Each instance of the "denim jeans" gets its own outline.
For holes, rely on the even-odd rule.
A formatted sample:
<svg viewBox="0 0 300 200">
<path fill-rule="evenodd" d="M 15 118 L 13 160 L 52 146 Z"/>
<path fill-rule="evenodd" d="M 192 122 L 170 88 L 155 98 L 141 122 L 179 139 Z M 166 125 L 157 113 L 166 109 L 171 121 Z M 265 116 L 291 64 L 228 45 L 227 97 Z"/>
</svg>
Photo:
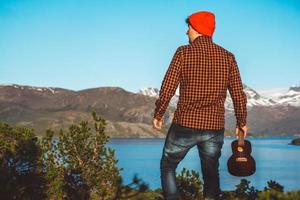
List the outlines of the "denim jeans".
<svg viewBox="0 0 300 200">
<path fill-rule="evenodd" d="M 198 153 L 201 163 L 202 178 L 204 183 L 203 188 L 203 197 L 207 199 L 218 199 L 221 193 L 219 177 L 219 159 L 221 155 L 221 151 L 224 141 L 224 128 L 220 130 L 209 130 L 195 129 L 182 126 L 173 122 L 170 127 L 167 134 L 164 145 L 162 155 L 160 162 L 161 184 L 164 196 L 166 200 L 175 200 L 179 199 L 180 195 L 177 189 L 176 182 L 176 170 L 177 166 L 191 148 L 197 145 Z"/>
</svg>

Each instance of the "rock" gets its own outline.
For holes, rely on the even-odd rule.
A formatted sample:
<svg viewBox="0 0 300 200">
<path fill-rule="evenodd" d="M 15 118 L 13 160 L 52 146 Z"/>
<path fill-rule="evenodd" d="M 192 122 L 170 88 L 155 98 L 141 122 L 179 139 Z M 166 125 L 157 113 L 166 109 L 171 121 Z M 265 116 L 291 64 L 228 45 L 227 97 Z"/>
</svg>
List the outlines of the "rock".
<svg viewBox="0 0 300 200">
<path fill-rule="evenodd" d="M 300 145 L 300 138 L 296 138 L 292 140 L 291 143 L 288 144 L 295 145 Z"/>
</svg>

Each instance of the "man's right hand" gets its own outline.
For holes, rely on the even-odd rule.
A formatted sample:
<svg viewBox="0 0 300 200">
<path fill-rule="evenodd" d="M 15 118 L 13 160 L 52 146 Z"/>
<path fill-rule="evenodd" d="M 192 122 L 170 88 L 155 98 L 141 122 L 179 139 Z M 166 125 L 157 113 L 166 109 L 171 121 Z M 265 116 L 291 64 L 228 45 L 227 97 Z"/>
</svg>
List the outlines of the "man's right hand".
<svg viewBox="0 0 300 200">
<path fill-rule="evenodd" d="M 153 118 L 153 120 L 152 124 L 154 129 L 160 131 L 162 127 L 163 123 L 163 118 L 160 120 L 159 120 L 155 118 Z"/>
<path fill-rule="evenodd" d="M 240 128 L 244 131 L 244 138 L 246 138 L 248 130 L 249 130 L 247 126 L 247 125 L 244 126 Z M 238 140 L 238 136 L 239 128 L 236 128 L 236 137 Z"/>
</svg>

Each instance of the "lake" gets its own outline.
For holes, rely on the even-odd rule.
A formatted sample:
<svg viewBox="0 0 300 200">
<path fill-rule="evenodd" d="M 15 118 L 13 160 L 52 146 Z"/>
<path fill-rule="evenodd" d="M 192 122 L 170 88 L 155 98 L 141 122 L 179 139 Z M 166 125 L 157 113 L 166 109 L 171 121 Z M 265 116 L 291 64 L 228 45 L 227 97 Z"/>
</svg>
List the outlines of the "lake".
<svg viewBox="0 0 300 200">
<path fill-rule="evenodd" d="M 231 142 L 236 138 L 225 138 L 220 159 L 220 168 L 220 184 L 222 190 L 235 190 L 235 185 L 239 184 L 241 179 L 245 178 L 251 182 L 249 186 L 253 186 L 257 189 L 261 190 L 267 185 L 267 181 L 274 180 L 284 186 L 284 191 L 288 191 L 296 189 L 300 189 L 300 172 L 298 171 L 300 168 L 300 146 L 288 145 L 288 143 L 295 137 L 291 136 L 284 136 L 280 137 L 256 138 L 245 138 L 252 143 L 252 155 L 256 161 L 256 173 L 247 177 L 236 177 L 231 175 L 227 170 L 227 160 L 232 155 Z M 132 138 L 128 139 L 114 138 L 110 138 L 110 140 L 105 146 L 115 149 L 116 156 L 119 168 L 124 168 L 121 172 L 125 184 L 130 183 L 134 174 L 135 174 L 149 185 L 151 189 L 161 188 L 160 177 L 160 160 L 165 139 L 157 138 Z M 176 172 L 179 173 L 182 169 L 184 167 L 190 170 L 194 170 L 198 172 L 202 181 L 201 167 L 196 146 L 195 145 L 188 153 L 178 166 Z"/>
</svg>

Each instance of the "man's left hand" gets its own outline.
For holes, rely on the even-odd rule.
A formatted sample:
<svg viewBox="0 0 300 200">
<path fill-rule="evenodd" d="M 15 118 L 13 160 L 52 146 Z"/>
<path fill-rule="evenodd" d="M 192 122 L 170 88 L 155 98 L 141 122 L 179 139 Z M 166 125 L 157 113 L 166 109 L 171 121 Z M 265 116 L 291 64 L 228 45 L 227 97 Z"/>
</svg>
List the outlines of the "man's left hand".
<svg viewBox="0 0 300 200">
<path fill-rule="evenodd" d="M 159 131 L 161 130 L 163 122 L 163 119 L 159 120 L 155 118 L 153 118 L 153 123 L 152 121 L 153 128 Z"/>
</svg>

